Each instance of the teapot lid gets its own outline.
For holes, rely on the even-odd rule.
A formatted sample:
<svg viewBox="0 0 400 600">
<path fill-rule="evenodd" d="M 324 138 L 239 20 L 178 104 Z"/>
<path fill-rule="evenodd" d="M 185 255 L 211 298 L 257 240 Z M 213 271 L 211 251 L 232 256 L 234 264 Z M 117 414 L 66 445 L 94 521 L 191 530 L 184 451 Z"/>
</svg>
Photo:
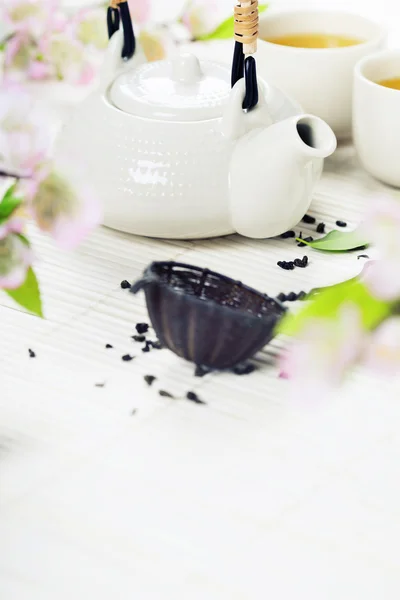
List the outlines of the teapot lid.
<svg viewBox="0 0 400 600">
<path fill-rule="evenodd" d="M 174 59 L 148 63 L 118 76 L 112 84 L 110 92 L 110 100 L 117 108 L 127 113 L 142 117 L 170 121 L 196 121 L 217 118 L 221 116 L 223 107 L 227 102 L 231 89 L 229 68 L 223 65 L 209 61 L 200 62 L 196 56 L 189 54 L 183 54 Z"/>
</svg>

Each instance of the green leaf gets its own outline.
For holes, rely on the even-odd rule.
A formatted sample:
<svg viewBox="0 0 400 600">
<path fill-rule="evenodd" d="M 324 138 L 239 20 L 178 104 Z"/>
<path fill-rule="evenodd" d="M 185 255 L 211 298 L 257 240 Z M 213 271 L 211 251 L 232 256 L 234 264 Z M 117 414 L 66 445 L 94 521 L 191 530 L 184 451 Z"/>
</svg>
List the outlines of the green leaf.
<svg viewBox="0 0 400 600">
<path fill-rule="evenodd" d="M 0 222 L 1 222 L 9 218 L 14 211 L 20 206 L 22 202 L 22 198 L 14 196 L 15 188 L 16 190 L 17 183 L 13 183 L 8 189 L 0 202 Z"/>
<path fill-rule="evenodd" d="M 39 286 L 36 276 L 32 268 L 29 268 L 25 282 L 18 288 L 14 290 L 4 290 L 15 302 L 32 313 L 40 317 L 43 317 L 41 297 Z"/>
<path fill-rule="evenodd" d="M 231 39 L 234 34 L 234 17 L 230 16 L 219 25 L 215 30 L 210 33 L 200 36 L 199 35 L 197 39 L 200 41 L 207 41 L 219 39 Z M 259 14 L 263 13 L 268 7 L 268 4 L 264 4 L 258 6 Z"/>
<path fill-rule="evenodd" d="M 370 243 L 368 242 L 358 229 L 348 232 L 333 230 L 323 237 L 310 242 L 297 238 L 297 242 L 302 242 L 311 247 L 318 250 L 332 252 L 344 252 L 366 246 Z"/>
<path fill-rule="evenodd" d="M 21 234 L 18 234 L 18 236 L 21 240 L 24 243 L 28 246 L 30 246 L 30 243 L 29 240 L 26 238 L 27 237 Z"/>
<path fill-rule="evenodd" d="M 309 297 L 310 301 L 306 306 L 296 313 L 287 313 L 278 326 L 277 333 L 292 336 L 299 334 L 307 325 L 311 319 L 315 319 L 324 318 L 333 319 L 337 318 L 341 306 L 347 303 L 356 305 L 359 310 L 363 327 L 368 330 L 372 330 L 389 315 L 393 307 L 388 303 L 377 299 L 371 295 L 363 283 L 357 277 L 344 282 L 314 291 Z"/>
</svg>

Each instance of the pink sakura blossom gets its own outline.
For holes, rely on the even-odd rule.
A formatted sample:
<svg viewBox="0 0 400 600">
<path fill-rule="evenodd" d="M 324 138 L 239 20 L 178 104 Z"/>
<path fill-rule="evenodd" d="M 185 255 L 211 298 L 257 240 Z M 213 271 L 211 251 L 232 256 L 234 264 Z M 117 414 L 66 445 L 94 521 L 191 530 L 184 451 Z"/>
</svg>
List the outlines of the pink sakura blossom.
<svg viewBox="0 0 400 600">
<path fill-rule="evenodd" d="M 0 240 L 5 238 L 9 233 L 15 233 L 19 234 L 23 233 L 25 225 L 24 219 L 20 217 L 15 217 L 13 216 L 6 221 L 0 224 Z"/>
<path fill-rule="evenodd" d="M 209 33 L 215 28 L 218 23 L 216 20 L 216 11 L 218 3 L 214 0 L 190 0 L 182 16 L 182 21 L 189 31 L 194 39 L 197 39 Z"/>
<path fill-rule="evenodd" d="M 56 77 L 61 80 L 65 80 L 71 83 L 87 83 L 94 77 L 94 69 L 90 68 L 90 64 L 87 60 L 87 51 L 84 45 L 67 33 L 61 33 L 53 36 L 46 42 L 46 48 L 45 52 L 46 60 L 52 65 Z"/>
<path fill-rule="evenodd" d="M 400 316 L 393 316 L 382 323 L 372 334 L 367 348 L 365 360 L 366 366 L 384 375 L 393 376 L 400 373 Z"/>
<path fill-rule="evenodd" d="M 150 62 L 164 59 L 166 57 L 171 41 L 167 33 L 162 30 L 155 30 L 151 31 L 147 30 L 141 30 L 138 37 L 138 40 L 148 61 Z"/>
<path fill-rule="evenodd" d="M 8 228 L 0 229 L 0 289 L 15 289 L 21 286 L 25 280 L 27 271 L 32 262 L 32 254 L 31 250 L 25 241 L 19 235 L 19 228 L 15 225 L 17 232 L 13 232 L 13 226 L 11 223 Z"/>
<path fill-rule="evenodd" d="M 363 274 L 363 279 L 373 295 L 383 300 L 388 301 L 394 300 L 400 297 L 400 200 L 387 195 L 378 199 L 367 213 L 365 221 L 361 226 L 363 233 L 377 249 L 381 260 L 368 263 Z"/>
<path fill-rule="evenodd" d="M 293 341 L 282 355 L 280 365 L 282 378 L 287 379 L 296 385 L 296 389 L 306 390 L 307 398 L 313 400 L 329 392 L 332 388 L 340 383 L 347 370 L 359 356 L 362 352 L 365 335 L 362 328 L 359 310 L 355 305 L 346 304 L 342 306 L 336 319 L 316 319 L 309 322 L 297 339 Z"/>
<path fill-rule="evenodd" d="M 71 19 L 70 24 L 74 32 L 74 37 L 84 45 L 91 45 L 98 49 L 103 49 L 107 47 L 108 43 L 108 36 L 104 9 L 94 8 L 96 9 L 84 9 L 80 11 Z"/>
<path fill-rule="evenodd" d="M 39 228 L 43 231 L 49 233 L 60 247 L 66 250 L 70 250 L 76 247 L 101 221 L 101 211 L 97 199 L 90 188 L 85 183 L 73 181 L 70 168 L 67 175 L 61 174 L 61 171 L 43 171 L 39 179 L 31 185 L 29 194 L 31 211 Z"/>
<path fill-rule="evenodd" d="M 151 0 L 128 0 L 129 10 L 134 24 L 142 25 L 148 21 L 150 16 L 151 10 Z"/>
<path fill-rule="evenodd" d="M 51 74 L 51 66 L 47 63 L 38 60 L 34 60 L 30 62 L 27 72 L 28 79 L 37 80 L 43 80 L 48 78 Z"/>
<path fill-rule="evenodd" d="M 50 14 L 53 10 L 53 3 L 45 0 L 6 0 L 3 10 L 4 20 L 7 26 L 14 32 L 29 32 L 30 36 L 38 37 L 46 31 L 46 25 Z"/>
<path fill-rule="evenodd" d="M 49 150 L 50 142 L 46 120 L 34 105 L 31 96 L 16 85 L 6 85 L 0 90 L 0 164 L 3 169 L 22 176 L 31 176 L 38 167 L 46 158 Z"/>
<path fill-rule="evenodd" d="M 4 56 L 4 66 L 6 70 L 23 70 L 27 68 L 31 59 L 32 53 L 32 41 L 28 33 L 24 32 L 19 32 L 9 39 L 5 47 Z"/>
</svg>

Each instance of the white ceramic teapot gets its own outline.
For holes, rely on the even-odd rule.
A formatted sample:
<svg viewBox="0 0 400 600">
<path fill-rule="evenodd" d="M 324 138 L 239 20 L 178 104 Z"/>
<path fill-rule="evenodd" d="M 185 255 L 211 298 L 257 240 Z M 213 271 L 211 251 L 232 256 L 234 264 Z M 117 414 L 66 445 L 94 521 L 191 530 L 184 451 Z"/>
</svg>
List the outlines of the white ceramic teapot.
<svg viewBox="0 0 400 600">
<path fill-rule="evenodd" d="M 61 132 L 56 144 L 55 159 L 73 156 L 84 165 L 89 182 L 94 186 L 103 203 L 105 225 L 126 232 L 152 237 L 190 239 L 218 236 L 237 232 L 248 237 L 265 238 L 278 235 L 297 224 L 309 208 L 314 186 L 322 171 L 323 159 L 336 149 L 336 140 L 331 128 L 317 116 L 301 115 L 301 108 L 278 90 L 259 81 L 259 102 L 253 110 L 247 112 L 242 109 L 246 80 L 240 79 L 231 91 L 229 67 L 213 62 L 201 62 L 193 55 L 182 55 L 173 60 L 146 63 L 140 47 L 127 64 L 121 60 L 122 32 L 118 31 L 111 38 L 102 74 L 100 87 L 81 104 Z"/>
</svg>

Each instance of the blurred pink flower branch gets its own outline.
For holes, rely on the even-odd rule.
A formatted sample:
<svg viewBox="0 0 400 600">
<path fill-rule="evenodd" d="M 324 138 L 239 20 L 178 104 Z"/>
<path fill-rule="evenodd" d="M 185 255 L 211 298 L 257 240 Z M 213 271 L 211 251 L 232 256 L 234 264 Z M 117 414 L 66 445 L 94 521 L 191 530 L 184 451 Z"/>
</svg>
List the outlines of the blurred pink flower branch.
<svg viewBox="0 0 400 600">
<path fill-rule="evenodd" d="M 13 176 L 16 181 L 8 188 L 0 201 L 0 287 L 20 304 L 37 314 L 42 315 L 39 287 L 32 267 L 33 255 L 30 243 L 26 236 L 27 220 L 33 220 L 39 229 L 51 235 L 60 248 L 73 250 L 90 231 L 101 222 L 101 214 L 96 199 L 83 181 L 73 177 L 75 170 L 72 166 L 53 165 L 49 153 L 50 144 L 49 127 L 28 94 L 23 88 L 13 85 L 3 85 L 0 94 L 0 167 L 3 175 Z"/>
<path fill-rule="evenodd" d="M 12 81 L 31 80 L 62 80 L 77 84 L 85 84 L 91 81 L 96 71 L 95 67 L 108 42 L 106 23 L 106 4 L 102 3 L 97 7 L 84 9 L 70 13 L 63 9 L 60 0 L 8 0 L 0 10 L 0 14 L 7 29 L 7 35 L 2 45 L 4 52 L 3 70 L 5 78 Z M 129 7 L 137 36 L 148 59 L 153 60 L 161 59 L 180 42 L 231 38 L 233 34 L 233 15 L 220 13 L 218 0 L 187 0 L 184 4 L 181 12 L 168 22 L 159 22 L 153 14 L 151 0 L 128 0 Z M 260 12 L 266 9 L 266 5 L 259 5 Z"/>
<path fill-rule="evenodd" d="M 56 0 L 9 0 L 2 8 L 3 19 L 8 31 L 7 37 L 4 43 L 4 76 L 6 80 L 19 81 L 27 79 L 37 80 L 56 79 L 81 84 L 89 83 L 94 75 L 93 60 L 96 53 L 107 46 L 107 34 L 103 10 L 97 9 L 84 10 L 72 15 L 65 14 Z"/>
<path fill-rule="evenodd" d="M 288 314 L 279 326 L 279 332 L 292 338 L 280 357 L 281 377 L 289 380 L 295 386 L 304 384 L 309 394 L 316 396 L 326 393 L 340 382 L 357 363 L 385 376 L 400 374 L 400 245 L 398 232 L 400 225 L 400 199 L 388 195 L 376 199 L 359 229 L 359 234 L 373 246 L 380 258 L 367 262 L 359 276 L 339 284 L 320 289 L 310 294 L 304 307 L 295 314 Z"/>
</svg>

